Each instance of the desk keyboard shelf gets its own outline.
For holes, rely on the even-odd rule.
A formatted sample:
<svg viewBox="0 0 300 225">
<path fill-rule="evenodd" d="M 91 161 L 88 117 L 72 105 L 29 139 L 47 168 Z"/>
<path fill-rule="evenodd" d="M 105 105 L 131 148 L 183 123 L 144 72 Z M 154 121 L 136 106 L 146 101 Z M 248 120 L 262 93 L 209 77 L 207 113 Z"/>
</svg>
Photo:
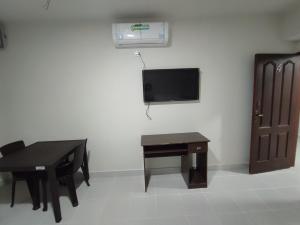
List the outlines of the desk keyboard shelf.
<svg viewBox="0 0 300 225">
<path fill-rule="evenodd" d="M 169 145 L 152 146 L 148 146 L 144 147 L 144 156 L 145 158 L 162 157 L 176 156 L 187 155 L 188 153 L 188 146 L 185 144 L 173 144 Z"/>
<path fill-rule="evenodd" d="M 188 154 L 188 153 L 187 149 L 174 149 L 172 150 L 161 150 L 145 151 L 144 154 L 145 158 L 164 157 L 177 156 L 180 156 Z"/>
</svg>

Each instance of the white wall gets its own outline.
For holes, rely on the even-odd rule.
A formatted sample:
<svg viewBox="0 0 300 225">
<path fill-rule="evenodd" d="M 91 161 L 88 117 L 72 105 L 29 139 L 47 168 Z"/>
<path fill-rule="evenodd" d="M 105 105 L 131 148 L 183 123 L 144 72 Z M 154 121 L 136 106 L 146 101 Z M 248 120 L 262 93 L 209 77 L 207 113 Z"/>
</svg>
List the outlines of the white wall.
<svg viewBox="0 0 300 225">
<path fill-rule="evenodd" d="M 150 111 L 153 121 L 147 120 L 142 95 L 141 63 L 133 54 L 134 49 L 114 49 L 112 42 L 110 22 L 90 22 L 48 25 L 12 24 L 8 25 L 9 48 L 0 57 L 0 67 L 3 72 L 5 89 L 9 113 L 10 133 L 7 141 L 23 138 L 29 144 L 38 140 L 65 139 L 89 137 L 88 147 L 91 152 L 91 167 L 93 171 L 102 171 L 142 169 L 142 149 L 140 145 L 140 134 L 147 134 L 199 131 L 210 139 L 209 150 L 209 165 L 223 165 L 247 163 L 249 154 L 254 54 L 264 52 L 292 52 L 292 45 L 280 39 L 280 28 L 276 19 L 261 17 L 205 19 L 199 21 L 184 21 L 171 23 L 172 33 L 172 45 L 168 48 L 153 48 L 141 49 L 148 68 L 200 67 L 201 71 L 201 92 L 200 103 L 170 104 L 152 105 Z M 177 165 L 177 160 L 163 160 L 166 166 Z M 157 167 L 161 163 L 154 163 Z"/>
<path fill-rule="evenodd" d="M 4 123 L 3 107 L 0 107 L 0 145 L 2 144 L 3 136 L 4 129 L 3 124 L 4 126 L 3 121 Z M 2 80 L 0 75 L 0 104 L 3 105 L 3 85 Z M 0 53 L 1 55 L 1 50 Z"/>
<path fill-rule="evenodd" d="M 283 27 L 284 37 L 286 40 L 295 41 L 300 41 L 300 5 L 299 7 L 295 7 L 283 17 Z"/>
<path fill-rule="evenodd" d="M 6 134 L 6 117 L 7 119 L 5 112 L 5 107 L 7 106 L 5 102 L 4 103 L 5 97 L 5 95 L 3 81 L 3 76 L 2 78 L 1 74 L 3 75 L 2 71 L 0 75 L 0 146 L 4 145 L 7 137 Z M 1 59 L 1 54 L 3 53 L 0 49 L 0 57 Z"/>
<path fill-rule="evenodd" d="M 297 42 L 296 45 L 296 51 L 299 51 L 300 53 L 300 42 Z"/>
<path fill-rule="evenodd" d="M 2 146 L 4 145 L 7 138 L 6 134 L 7 134 L 6 118 L 7 118 L 6 114 L 5 113 L 5 108 L 7 104 L 3 101 L 5 100 L 5 95 L 3 81 L 3 74 L 1 71 L 0 76 L 0 146 Z M 1 172 L 0 177 L 0 187 L 3 181 L 3 175 Z M 1 59 L 1 54 L 3 54 L 3 52 L 4 51 L 0 50 L 0 57 Z M 2 157 L 1 154 L 0 152 L 0 157 Z"/>
</svg>

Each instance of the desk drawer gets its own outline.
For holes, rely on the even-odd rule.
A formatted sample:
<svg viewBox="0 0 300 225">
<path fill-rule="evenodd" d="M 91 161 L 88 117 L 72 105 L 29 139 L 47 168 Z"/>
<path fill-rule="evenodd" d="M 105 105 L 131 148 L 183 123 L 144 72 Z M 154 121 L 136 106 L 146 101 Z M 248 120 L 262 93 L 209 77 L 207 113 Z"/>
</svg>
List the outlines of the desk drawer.
<svg viewBox="0 0 300 225">
<path fill-rule="evenodd" d="M 202 143 L 198 142 L 200 143 L 196 143 L 190 144 L 188 146 L 188 152 L 191 153 L 196 153 L 207 152 L 207 143 L 204 143 L 200 142 Z"/>
</svg>

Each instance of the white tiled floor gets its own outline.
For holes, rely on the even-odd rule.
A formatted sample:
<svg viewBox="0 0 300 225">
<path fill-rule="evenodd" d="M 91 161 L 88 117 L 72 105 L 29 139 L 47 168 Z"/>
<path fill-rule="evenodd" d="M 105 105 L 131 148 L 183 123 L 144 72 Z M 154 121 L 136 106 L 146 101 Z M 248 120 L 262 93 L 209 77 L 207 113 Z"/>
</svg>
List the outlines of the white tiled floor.
<svg viewBox="0 0 300 225">
<path fill-rule="evenodd" d="M 291 169 L 257 175 L 248 175 L 247 168 L 232 171 L 209 171 L 209 187 L 205 189 L 198 189 L 188 190 L 180 174 L 153 175 L 149 187 L 148 193 L 144 193 L 143 175 L 128 176 L 96 177 L 91 179 L 91 186 L 87 187 L 85 183 L 81 183 L 77 190 L 80 205 L 74 209 L 64 192 L 60 199 L 62 208 L 62 225 L 300 225 L 300 166 Z M 0 187 L 0 225 L 50 225 L 55 224 L 52 210 L 49 206 L 48 212 L 32 211 L 26 187 L 20 183 L 17 187 L 16 204 L 14 208 L 9 208 L 10 194 L 10 186 Z"/>
</svg>

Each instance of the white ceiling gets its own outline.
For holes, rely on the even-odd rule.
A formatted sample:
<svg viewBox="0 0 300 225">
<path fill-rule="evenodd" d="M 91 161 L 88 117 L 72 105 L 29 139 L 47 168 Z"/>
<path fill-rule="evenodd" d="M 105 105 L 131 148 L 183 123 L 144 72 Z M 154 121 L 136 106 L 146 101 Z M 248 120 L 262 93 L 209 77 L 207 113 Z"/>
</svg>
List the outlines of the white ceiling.
<svg viewBox="0 0 300 225">
<path fill-rule="evenodd" d="M 59 20 L 92 19 L 107 19 L 116 20 L 126 18 L 162 18 L 166 19 L 183 18 L 193 18 L 207 16 L 218 16 L 250 14 L 274 14 L 283 13 L 295 6 L 299 0 L 52 0 L 48 12 L 42 7 L 46 0 L 0 0 L 0 21 L 4 21 Z"/>
</svg>

